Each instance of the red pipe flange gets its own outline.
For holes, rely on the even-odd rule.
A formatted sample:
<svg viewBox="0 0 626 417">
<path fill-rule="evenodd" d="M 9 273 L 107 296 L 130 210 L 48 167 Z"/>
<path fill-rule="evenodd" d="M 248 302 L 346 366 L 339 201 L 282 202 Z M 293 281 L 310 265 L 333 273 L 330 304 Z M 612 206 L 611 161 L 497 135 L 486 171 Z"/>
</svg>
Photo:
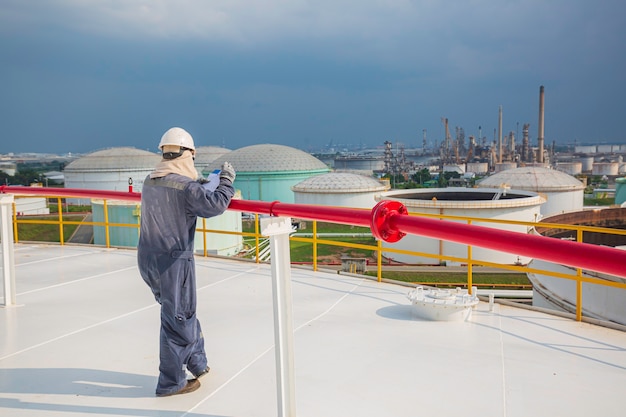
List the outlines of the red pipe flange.
<svg viewBox="0 0 626 417">
<path fill-rule="evenodd" d="M 392 228 L 389 221 L 392 216 L 399 215 L 404 215 L 408 214 L 406 207 L 401 203 L 397 201 L 384 200 L 379 202 L 372 210 L 371 222 L 370 225 L 372 233 L 377 239 L 392 243 L 397 242 L 407 234 L 397 229 Z"/>
</svg>

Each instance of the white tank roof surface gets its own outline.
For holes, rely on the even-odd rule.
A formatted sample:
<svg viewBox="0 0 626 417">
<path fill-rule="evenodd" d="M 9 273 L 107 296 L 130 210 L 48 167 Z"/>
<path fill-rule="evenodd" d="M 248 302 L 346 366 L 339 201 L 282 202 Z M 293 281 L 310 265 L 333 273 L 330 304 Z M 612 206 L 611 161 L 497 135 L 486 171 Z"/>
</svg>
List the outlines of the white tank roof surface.
<svg viewBox="0 0 626 417">
<path fill-rule="evenodd" d="M 292 187 L 292 191 L 303 193 L 330 193 L 363 192 L 385 191 L 389 188 L 374 178 L 352 173 L 338 172 L 332 172 L 311 177 L 303 181 Z"/>
<path fill-rule="evenodd" d="M 103 171 L 130 170 L 141 170 L 154 168 L 161 158 L 158 154 L 151 152 L 130 147 L 117 147 L 96 151 L 71 162 L 64 168 L 64 172 L 80 172 Z"/>
<path fill-rule="evenodd" d="M 233 150 L 221 147 L 211 146 L 200 146 L 196 148 L 195 160 L 194 163 L 198 166 L 204 166 L 208 165 L 216 159 L 232 151 Z"/>
<path fill-rule="evenodd" d="M 230 162 L 237 171 L 246 172 L 271 172 L 325 170 L 329 169 L 326 164 L 313 156 L 301 150 L 287 146 L 274 144 L 260 144 L 245 147 L 238 149 L 221 156 L 213 161 L 209 167 L 213 169 L 219 168 L 225 160 Z"/>
<path fill-rule="evenodd" d="M 489 188 L 499 188 L 505 185 L 513 189 L 518 189 L 537 192 L 551 192 L 580 190 L 584 189 L 584 185 L 580 181 L 573 177 L 560 171 L 539 167 L 520 167 L 499 172 L 480 181 L 479 186 Z"/>
</svg>

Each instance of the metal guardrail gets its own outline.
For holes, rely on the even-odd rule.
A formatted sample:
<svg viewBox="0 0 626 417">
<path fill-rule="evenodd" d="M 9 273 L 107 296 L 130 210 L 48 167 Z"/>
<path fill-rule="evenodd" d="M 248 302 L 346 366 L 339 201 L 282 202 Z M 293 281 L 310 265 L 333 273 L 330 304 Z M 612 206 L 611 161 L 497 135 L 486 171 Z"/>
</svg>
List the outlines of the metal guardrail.
<svg viewBox="0 0 626 417">
<path fill-rule="evenodd" d="M 482 226 L 472 225 L 472 221 L 521 224 L 536 228 L 539 223 L 467 218 L 455 216 L 410 215 L 401 203 L 393 201 L 382 201 L 371 210 L 340 207 L 326 207 L 276 202 L 232 200 L 228 210 L 255 213 L 255 233 L 206 229 L 206 223 L 197 230 L 202 233 L 214 233 L 239 234 L 255 239 L 257 248 L 261 237 L 258 224 L 258 214 L 280 217 L 289 217 L 313 221 L 312 237 L 291 237 L 292 240 L 310 242 L 313 247 L 313 269 L 317 270 L 317 245 L 334 245 L 375 251 L 377 255 L 377 278 L 382 280 L 382 241 L 397 242 L 407 233 L 460 243 L 468 246 L 468 257 L 461 258 L 402 250 L 386 247 L 383 251 L 428 257 L 439 260 L 453 261 L 467 265 L 468 289 L 472 289 L 472 266 L 492 267 L 518 272 L 537 273 L 576 281 L 578 290 L 577 319 L 582 319 L 582 283 L 605 285 L 626 289 L 626 284 L 582 276 L 582 270 L 586 269 L 626 278 L 626 252 L 612 248 L 582 243 L 582 234 L 586 231 L 626 234 L 625 230 L 559 224 L 554 227 L 575 229 L 577 234 L 577 241 L 561 240 L 543 236 L 519 233 Z M 106 228 L 108 246 L 108 227 L 139 227 L 135 224 L 108 223 L 106 201 L 110 199 L 140 202 L 141 193 L 76 189 L 0 186 L 0 194 L 33 195 L 57 198 L 61 208 L 61 197 L 99 198 L 105 201 L 105 221 L 89 223 Z M 500 264 L 472 259 L 472 245 L 548 261 L 576 268 L 576 274 L 566 274 L 529 268 L 524 266 Z M 369 227 L 377 241 L 376 246 L 320 239 L 317 232 L 317 221 Z M 63 225 L 81 223 L 64 220 L 60 212 L 58 219 L 47 223 L 58 224 L 61 241 L 63 245 Z M 14 231 L 18 224 L 28 222 L 17 218 L 13 209 Z M 550 224 L 540 223 L 540 227 L 550 227 Z M 256 262 L 260 261 L 257 251 Z M 464 220 L 466 225 L 457 221 Z"/>
<path fill-rule="evenodd" d="M 295 416 L 294 354 L 289 259 L 289 235 L 291 231 L 291 224 L 285 217 L 314 220 L 312 243 L 315 259 L 317 245 L 324 242 L 317 239 L 316 222 L 320 220 L 331 222 L 369 227 L 377 241 L 377 262 L 380 276 L 382 241 L 396 242 L 408 233 L 467 244 L 468 288 L 471 294 L 472 265 L 478 263 L 472 260 L 472 245 L 503 251 L 577 267 L 577 320 L 582 320 L 582 267 L 625 277 L 626 251 L 534 235 L 529 235 L 467 224 L 408 215 L 406 208 L 400 202 L 382 201 L 370 211 L 357 209 L 249 201 L 233 200 L 228 209 L 265 214 L 272 217 L 263 219 L 263 235 L 269 236 L 272 255 L 272 274 L 275 352 L 278 411 L 279 416 Z M 13 259 L 13 237 L 9 231 L 12 225 L 16 233 L 18 223 L 15 211 L 14 194 L 100 198 L 104 200 L 104 225 L 107 231 L 107 247 L 109 225 L 106 206 L 107 198 L 139 202 L 140 194 L 130 192 L 126 193 L 86 190 L 50 189 L 2 186 L 0 190 L 0 222 L 3 264 L 3 281 L 5 305 L 14 304 L 15 294 Z M 62 212 L 59 212 L 59 235 L 62 243 L 64 221 Z M 255 240 L 259 239 L 258 215 L 255 215 Z M 9 205 L 13 206 L 13 222 L 9 215 Z M 203 233 L 207 233 L 206 224 L 203 220 Z"/>
</svg>

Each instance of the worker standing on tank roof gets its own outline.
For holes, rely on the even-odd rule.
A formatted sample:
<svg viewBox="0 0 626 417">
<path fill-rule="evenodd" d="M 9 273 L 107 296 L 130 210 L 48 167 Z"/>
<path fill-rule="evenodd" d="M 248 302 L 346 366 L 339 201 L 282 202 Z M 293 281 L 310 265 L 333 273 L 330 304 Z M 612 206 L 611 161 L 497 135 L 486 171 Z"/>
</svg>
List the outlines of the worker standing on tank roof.
<svg viewBox="0 0 626 417">
<path fill-rule="evenodd" d="M 236 174 L 231 164 L 227 162 L 223 164 L 217 188 L 212 192 L 194 167 L 195 148 L 192 136 L 182 128 L 172 127 L 162 137 L 159 145 L 163 158 L 145 180 L 142 190 L 140 234 L 137 253 L 139 270 L 144 281 L 148 284 L 161 307 L 160 350 L 160 364 L 156 395 L 160 397 L 191 392 L 201 387 L 198 378 L 209 372 L 201 327 L 196 314 L 196 285 L 194 251 L 194 239 L 197 216 L 208 218 L 224 213 L 234 194 L 233 182 Z M 194 378 L 187 379 L 187 370 Z"/>
</svg>

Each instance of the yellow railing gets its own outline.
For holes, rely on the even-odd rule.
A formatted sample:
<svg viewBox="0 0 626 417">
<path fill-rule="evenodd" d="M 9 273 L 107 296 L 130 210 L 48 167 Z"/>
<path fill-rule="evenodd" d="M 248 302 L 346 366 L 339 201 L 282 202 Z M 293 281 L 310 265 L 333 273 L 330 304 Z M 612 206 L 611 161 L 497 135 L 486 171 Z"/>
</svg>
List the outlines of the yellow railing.
<svg viewBox="0 0 626 417">
<path fill-rule="evenodd" d="M 576 281 L 576 316 L 578 321 L 582 320 L 582 284 L 586 283 L 607 286 L 626 290 L 626 284 L 602 279 L 584 276 L 583 271 L 579 268 L 573 273 L 563 273 L 533 268 L 523 265 L 502 264 L 481 260 L 473 259 L 472 246 L 467 245 L 467 258 L 446 255 L 420 252 L 390 247 L 383 248 L 382 241 L 377 240 L 375 245 L 364 244 L 324 239 L 318 236 L 318 226 L 317 221 L 312 221 L 312 237 L 301 237 L 296 233 L 290 237 L 290 241 L 310 243 L 312 247 L 312 267 L 316 272 L 319 266 L 318 257 L 318 245 L 328 245 L 376 252 L 376 275 L 379 282 L 383 277 L 383 253 L 394 253 L 427 258 L 431 258 L 439 262 L 445 261 L 458 263 L 467 266 L 467 288 L 471 291 L 473 284 L 474 266 L 478 266 L 501 269 L 521 273 L 531 273 Z M 626 230 L 592 226 L 491 219 L 471 217 L 413 213 L 413 215 L 465 222 L 471 225 L 473 222 L 527 226 L 530 231 L 535 228 L 572 230 L 576 232 L 576 240 L 581 243 L 585 232 L 604 233 L 618 235 L 626 235 Z M 114 227 L 129 227 L 139 229 L 139 216 L 137 223 L 109 223 L 107 200 L 103 199 L 104 221 L 100 222 L 92 221 L 76 221 L 63 219 L 61 197 L 57 197 L 57 206 L 59 210 L 56 220 L 30 219 L 17 215 L 14 203 L 13 216 L 15 242 L 19 242 L 18 225 L 27 224 L 50 224 L 58 226 L 59 234 L 59 242 L 62 246 L 66 241 L 63 229 L 65 225 L 87 225 L 104 227 L 106 239 L 105 247 L 110 247 L 110 235 L 109 228 Z M 198 247 L 204 256 L 208 256 L 207 245 L 207 233 L 235 235 L 254 239 L 256 251 L 254 257 L 256 262 L 260 262 L 259 253 L 259 243 L 263 238 L 260 233 L 259 216 L 254 214 L 254 232 L 237 232 L 225 230 L 206 229 L 206 218 L 201 221 L 202 226 L 198 228 L 197 232 L 202 234 L 203 249 Z"/>
<path fill-rule="evenodd" d="M 64 214 L 62 210 L 62 197 L 57 197 L 57 203 L 58 211 L 56 216 L 56 220 L 52 220 L 52 215 L 50 220 L 44 219 L 30 219 L 23 216 L 18 216 L 16 210 L 16 202 L 13 203 L 13 233 L 15 243 L 20 241 L 18 224 L 26 224 L 57 225 L 59 237 L 59 242 L 62 246 L 67 242 L 64 231 L 64 226 L 74 225 L 79 226 L 85 225 L 92 226 L 103 227 L 105 235 L 105 247 L 111 247 L 110 240 L 110 228 L 115 227 L 126 227 L 135 228 L 139 233 L 139 220 L 135 223 L 121 223 L 109 222 L 109 212 L 107 199 L 103 199 L 103 221 L 68 220 L 63 218 Z M 43 214 L 38 214 L 31 217 L 43 217 Z M 65 212 L 65 216 L 71 216 L 71 212 Z M 21 197 L 16 196 L 16 199 Z"/>
</svg>

